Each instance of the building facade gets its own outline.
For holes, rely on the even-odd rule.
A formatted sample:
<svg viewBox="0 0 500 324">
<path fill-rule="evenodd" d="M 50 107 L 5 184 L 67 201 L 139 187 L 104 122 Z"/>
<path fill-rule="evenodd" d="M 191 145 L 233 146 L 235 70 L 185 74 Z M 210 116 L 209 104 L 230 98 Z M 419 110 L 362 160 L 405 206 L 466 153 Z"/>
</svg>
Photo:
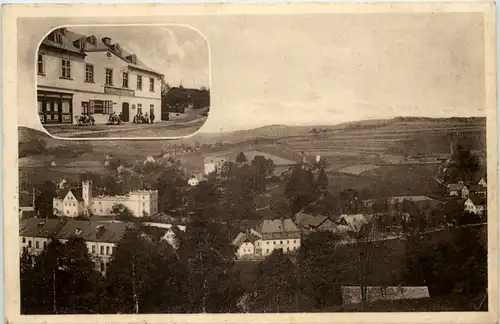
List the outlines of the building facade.
<svg viewBox="0 0 500 324">
<path fill-rule="evenodd" d="M 78 34 L 66 28 L 60 28 L 49 34 L 42 42 L 37 54 L 37 79 L 38 113 L 42 124 L 75 124 L 78 116 L 90 114 L 94 117 L 96 123 L 106 123 L 111 112 L 119 114 L 124 122 L 132 121 L 133 116 L 141 112 L 161 116 L 161 87 L 163 75 L 147 66 L 137 58 L 135 54 L 128 52 L 117 43 L 113 43 L 109 36 L 99 39 L 93 35 L 87 36 Z"/>
<path fill-rule="evenodd" d="M 138 190 L 132 191 L 125 195 L 106 196 L 102 195 L 94 197 L 92 191 L 92 181 L 82 181 L 82 189 L 69 189 L 65 195 L 53 198 L 54 214 L 58 216 L 78 217 L 83 215 L 108 216 L 113 214 L 113 207 L 116 205 L 122 205 L 128 208 L 135 217 L 151 216 L 158 212 L 158 190 Z"/>
<path fill-rule="evenodd" d="M 276 219 L 274 220 L 264 220 L 256 230 L 260 235 L 261 239 L 255 241 L 255 254 L 259 256 L 267 256 L 277 249 L 281 249 L 285 253 L 296 251 L 300 248 L 301 242 L 301 238 L 300 231 L 293 221 L 290 219 Z"/>
<path fill-rule="evenodd" d="M 32 255 L 37 255 L 41 253 L 52 240 L 56 239 L 65 244 L 71 237 L 79 237 L 83 238 L 97 270 L 104 274 L 110 261 L 114 249 L 121 239 L 129 224 L 119 222 L 117 223 L 94 222 L 73 220 L 46 219 L 30 218 L 21 222 L 20 231 L 20 253 L 27 252 Z"/>
</svg>

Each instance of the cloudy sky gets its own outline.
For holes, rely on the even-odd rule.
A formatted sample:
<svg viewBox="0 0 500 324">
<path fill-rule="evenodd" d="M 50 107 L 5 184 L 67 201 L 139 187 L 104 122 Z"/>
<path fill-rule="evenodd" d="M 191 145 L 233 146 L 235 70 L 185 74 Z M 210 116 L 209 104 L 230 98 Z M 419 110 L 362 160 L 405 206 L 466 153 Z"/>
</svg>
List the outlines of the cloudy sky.
<svg viewBox="0 0 500 324">
<path fill-rule="evenodd" d="M 95 35 L 101 38 L 106 36 L 111 38 L 113 43 L 118 43 L 129 52 L 134 53 L 148 66 L 157 70 L 165 75 L 166 82 L 173 86 L 178 86 L 181 82 L 186 87 L 209 87 L 209 58 L 208 45 L 205 39 L 196 31 L 187 27 L 175 26 L 141 26 L 125 27 L 74 27 L 70 30 L 86 35 Z"/>
<path fill-rule="evenodd" d="M 390 118 L 398 116 L 421 116 L 438 117 L 461 116 L 485 116 L 485 43 L 483 14 L 478 13 L 380 13 L 373 14 L 258 15 L 175 17 L 168 19 L 156 19 L 157 23 L 183 23 L 194 27 L 206 37 L 210 45 L 212 107 L 210 116 L 203 131 L 234 130 L 273 124 L 335 124 L 352 120 Z M 208 49 L 203 38 L 194 31 L 184 27 L 160 26 L 147 29 L 122 27 L 105 29 L 99 26 L 97 34 L 105 33 L 139 55 L 147 64 L 159 69 L 166 69 L 167 80 L 175 85 L 182 78 L 186 86 L 192 78 L 197 85 L 205 85 L 208 81 Z"/>
</svg>

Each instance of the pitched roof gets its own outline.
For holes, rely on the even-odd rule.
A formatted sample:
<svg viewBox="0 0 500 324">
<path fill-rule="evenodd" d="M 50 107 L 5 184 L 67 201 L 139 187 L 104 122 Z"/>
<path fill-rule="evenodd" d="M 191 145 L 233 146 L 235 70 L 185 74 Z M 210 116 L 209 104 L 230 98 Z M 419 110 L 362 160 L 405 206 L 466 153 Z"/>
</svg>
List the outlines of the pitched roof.
<svg viewBox="0 0 500 324">
<path fill-rule="evenodd" d="M 299 231 L 296 225 L 291 219 L 287 218 L 288 219 L 283 219 L 263 220 L 258 227 L 257 231 L 263 234 L 274 233 L 293 232 L 297 232 Z"/>
<path fill-rule="evenodd" d="M 20 230 L 19 235 L 29 237 L 37 237 L 50 238 L 54 237 L 61 228 L 65 225 L 65 221 L 61 219 L 50 219 L 32 218 L 23 220 L 20 224 Z"/>
<path fill-rule="evenodd" d="M 307 214 L 303 213 L 299 213 L 295 215 L 295 223 L 300 227 L 317 227 L 321 225 L 328 218 L 325 216 L 314 216 Z"/>
<path fill-rule="evenodd" d="M 61 199 L 61 200 L 65 198 L 69 192 L 71 192 L 77 201 L 82 202 L 84 201 L 82 195 L 81 189 L 79 188 L 74 188 L 72 189 L 67 189 L 62 192 L 62 194 L 58 195 L 57 198 Z"/>
<path fill-rule="evenodd" d="M 472 196 L 468 198 L 473 202 L 473 203 L 475 206 L 486 205 L 487 203 L 487 201 L 485 197 L 479 196 Z"/>
<path fill-rule="evenodd" d="M 103 41 L 104 38 L 97 35 L 87 35 L 80 34 L 66 28 L 65 27 L 66 32 L 62 36 L 62 44 L 54 42 L 49 39 L 49 35 L 43 40 L 42 44 L 49 46 L 56 47 L 76 54 L 85 55 L 84 52 L 95 52 L 106 51 L 112 53 L 127 63 L 129 67 L 145 71 L 159 75 L 163 75 L 162 74 L 149 67 L 143 62 L 137 58 L 135 63 L 131 62 L 128 57 L 134 54 L 120 46 L 120 52 L 115 51 L 113 47 L 116 43 L 111 45 L 106 45 Z M 81 50 L 75 46 L 74 42 L 80 39 L 85 40 L 85 49 Z M 87 39 L 91 36 L 97 37 L 95 44 L 91 44 Z"/>
<path fill-rule="evenodd" d="M 258 240 L 261 239 L 257 236 L 249 233 L 246 233 L 240 232 L 233 241 L 233 245 L 237 247 L 240 247 L 244 242 L 248 242 L 253 243 Z"/>
<path fill-rule="evenodd" d="M 486 188 L 481 185 L 477 184 L 473 184 L 468 186 L 468 189 L 473 192 L 482 192 L 486 191 Z"/>
<path fill-rule="evenodd" d="M 465 184 L 460 184 L 456 183 L 458 184 L 449 184 L 448 186 L 448 190 L 451 191 L 461 191 L 465 186 Z"/>
<path fill-rule="evenodd" d="M 368 223 L 367 219 L 366 218 L 363 214 L 357 214 L 351 215 L 343 214 L 336 220 L 339 222 L 343 220 L 347 223 L 347 226 L 349 226 L 351 230 L 355 231 L 359 231 L 363 225 Z"/>
<path fill-rule="evenodd" d="M 86 240 L 84 241 L 114 243 L 118 243 L 121 239 L 126 230 L 130 226 L 128 223 L 120 222 L 106 222 L 86 221 L 74 220 L 72 219 L 67 221 L 63 227 L 57 232 L 55 237 L 59 239 L 69 239 L 79 232 L 79 236 Z"/>
</svg>

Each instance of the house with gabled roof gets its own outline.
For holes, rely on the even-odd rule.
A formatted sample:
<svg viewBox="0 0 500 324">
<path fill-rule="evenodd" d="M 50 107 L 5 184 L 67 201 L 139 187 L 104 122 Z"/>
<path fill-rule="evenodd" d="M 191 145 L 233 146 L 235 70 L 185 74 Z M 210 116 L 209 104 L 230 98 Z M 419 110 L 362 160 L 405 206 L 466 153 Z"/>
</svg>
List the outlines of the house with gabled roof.
<svg viewBox="0 0 500 324">
<path fill-rule="evenodd" d="M 63 27 L 51 31 L 42 41 L 37 54 L 37 83 L 38 113 L 42 124 L 76 124 L 78 116 L 87 115 L 93 115 L 96 124 L 107 123 L 109 114 L 116 113 L 125 122 L 132 121 L 133 116 L 141 112 L 150 114 L 154 112 L 155 116 L 161 117 L 161 82 L 163 74 L 149 67 L 135 54 L 128 51 L 117 42 L 108 37 L 79 34 L 73 29 Z"/>
<path fill-rule="evenodd" d="M 483 215 L 487 207 L 487 202 L 486 197 L 482 196 L 475 195 L 467 198 L 467 199 L 464 203 L 464 211 L 478 215 Z"/>
<path fill-rule="evenodd" d="M 83 214 L 85 209 L 84 205 L 84 201 L 81 189 L 67 189 L 57 196 L 53 198 L 53 202 L 54 214 L 58 216 L 77 217 Z"/>
<path fill-rule="evenodd" d="M 306 235 L 312 232 L 319 231 L 330 231 L 335 232 L 337 228 L 337 224 L 332 220 L 326 216 L 315 216 L 300 212 L 295 215 L 295 223 L 299 229 L 302 235 Z"/>
<path fill-rule="evenodd" d="M 235 253 L 237 259 L 250 259 L 255 257 L 256 253 L 256 247 L 259 242 L 260 247 L 261 239 L 260 237 L 248 231 L 247 233 L 240 232 L 233 241 L 232 243 L 237 249 Z"/>
<path fill-rule="evenodd" d="M 464 199 L 468 197 L 469 193 L 470 193 L 468 187 L 463 183 L 457 183 L 453 184 L 448 184 L 448 186 L 447 187 L 449 196 L 460 197 Z"/>
</svg>

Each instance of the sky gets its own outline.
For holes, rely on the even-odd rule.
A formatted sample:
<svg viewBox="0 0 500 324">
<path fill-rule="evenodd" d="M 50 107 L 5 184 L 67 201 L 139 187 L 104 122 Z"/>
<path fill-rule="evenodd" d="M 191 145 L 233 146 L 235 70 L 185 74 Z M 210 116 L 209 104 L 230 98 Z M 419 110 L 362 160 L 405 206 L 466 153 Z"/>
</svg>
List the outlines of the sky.
<svg viewBox="0 0 500 324">
<path fill-rule="evenodd" d="M 161 19 L 148 19 L 148 23 L 186 24 L 203 34 L 208 41 L 210 49 L 196 31 L 183 27 L 168 26 L 148 27 L 147 32 L 135 27 L 106 29 L 106 34 L 135 53 L 151 67 L 166 69 L 167 81 L 175 85 L 180 78 L 187 87 L 190 78 L 194 78 L 200 86 L 211 74 L 210 86 L 212 99 L 210 116 L 202 131 L 230 131 L 274 124 L 299 125 L 325 125 L 365 119 L 381 119 L 402 116 L 447 117 L 485 116 L 485 42 L 483 14 L 478 13 L 379 13 L 374 14 L 245 15 L 209 16 L 178 16 Z M 31 21 L 28 29 L 38 26 Z M 104 27 L 99 27 L 99 34 L 103 34 Z"/>
<path fill-rule="evenodd" d="M 115 27 L 74 27 L 70 29 L 83 35 L 95 35 L 100 39 L 104 37 L 110 37 L 113 43 L 119 43 L 122 48 L 137 55 L 139 60 L 143 61 L 146 65 L 164 74 L 166 82 L 173 86 L 177 86 L 181 84 L 186 87 L 209 87 L 209 55 L 207 42 L 198 32 L 190 28 L 181 26 L 117 26 Z"/>
</svg>

